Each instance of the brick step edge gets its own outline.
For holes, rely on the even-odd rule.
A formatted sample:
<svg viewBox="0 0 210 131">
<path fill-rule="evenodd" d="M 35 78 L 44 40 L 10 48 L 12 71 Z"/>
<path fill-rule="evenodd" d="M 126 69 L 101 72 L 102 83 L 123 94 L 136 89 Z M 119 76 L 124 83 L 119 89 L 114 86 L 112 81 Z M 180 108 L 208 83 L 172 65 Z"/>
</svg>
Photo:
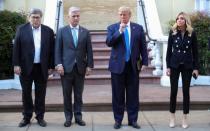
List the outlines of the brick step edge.
<svg viewBox="0 0 210 131">
<path fill-rule="evenodd" d="M 85 79 L 111 79 L 111 75 L 89 75 L 91 76 L 86 76 Z M 162 76 L 154 76 L 149 74 L 147 75 L 141 75 L 138 77 L 143 78 L 159 78 Z M 60 76 L 55 76 L 57 77 L 53 77 L 49 79 L 48 80 L 48 81 L 59 80 L 60 78 Z"/>
<path fill-rule="evenodd" d="M 159 101 L 161 102 L 140 102 L 140 111 L 150 111 L 165 110 L 167 111 L 169 107 L 169 102 L 163 102 Z M 83 107 L 83 111 L 86 112 L 97 112 L 112 111 L 112 104 L 110 103 L 84 103 Z M 210 101 L 191 101 L 191 105 L 190 105 L 191 110 L 207 110 L 209 109 Z M 22 105 L 0 105 L 0 112 L 21 112 L 22 110 Z M 63 104 L 46 104 L 46 112 L 63 112 Z M 177 102 L 177 108 L 178 110 L 182 110 L 182 106 L 184 104 L 181 102 Z"/>
</svg>

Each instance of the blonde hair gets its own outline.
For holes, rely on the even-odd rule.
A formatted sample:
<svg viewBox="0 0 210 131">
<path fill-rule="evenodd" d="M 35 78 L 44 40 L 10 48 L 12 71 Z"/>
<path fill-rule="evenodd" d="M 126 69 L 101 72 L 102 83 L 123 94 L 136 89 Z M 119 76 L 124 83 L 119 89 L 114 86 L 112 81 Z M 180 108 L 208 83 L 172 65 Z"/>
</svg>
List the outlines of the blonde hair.
<svg viewBox="0 0 210 131">
<path fill-rule="evenodd" d="M 191 21 L 188 15 L 184 12 L 181 12 L 177 15 L 175 24 L 172 26 L 173 35 L 176 35 L 177 33 L 178 28 L 177 21 L 178 17 L 181 15 L 183 15 L 184 19 L 185 19 L 186 31 L 188 31 L 188 36 L 191 36 L 192 34 L 193 29 L 191 25 Z"/>
<path fill-rule="evenodd" d="M 118 10 L 118 12 L 129 12 L 130 16 L 131 15 L 131 11 L 130 7 L 126 6 L 121 6 Z"/>
</svg>

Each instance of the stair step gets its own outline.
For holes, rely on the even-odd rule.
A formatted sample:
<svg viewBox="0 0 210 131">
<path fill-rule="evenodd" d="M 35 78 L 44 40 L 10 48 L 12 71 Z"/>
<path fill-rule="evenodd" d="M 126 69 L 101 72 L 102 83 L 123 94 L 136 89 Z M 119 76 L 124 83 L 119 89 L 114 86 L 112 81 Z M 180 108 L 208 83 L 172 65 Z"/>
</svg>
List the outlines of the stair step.
<svg viewBox="0 0 210 131">
<path fill-rule="evenodd" d="M 111 84 L 111 75 L 109 74 L 100 74 L 98 75 L 90 75 L 85 77 L 85 84 L 90 85 L 100 85 Z M 145 84 L 160 84 L 160 76 L 154 76 L 150 74 L 140 74 L 140 83 Z M 61 85 L 60 78 L 60 76 L 56 76 L 48 80 L 48 84 L 49 86 L 52 85 Z"/>
<path fill-rule="evenodd" d="M 95 48 L 99 47 L 100 48 L 107 48 L 108 47 L 105 42 L 106 41 L 92 41 L 92 47 Z"/>
<path fill-rule="evenodd" d="M 94 65 L 108 65 L 110 56 L 94 56 Z"/>
<path fill-rule="evenodd" d="M 91 34 L 91 40 L 92 42 L 97 41 L 101 41 L 105 42 L 106 41 L 107 33 L 106 31 L 101 31 L 103 32 L 95 31 L 97 32 L 93 32 L 89 33 Z"/>
<path fill-rule="evenodd" d="M 94 69 L 92 70 L 91 75 L 100 75 L 101 74 L 106 75 L 110 74 L 110 71 L 108 69 L 108 65 L 95 65 Z M 151 75 L 153 71 L 155 68 L 151 66 L 148 66 L 146 70 L 141 71 L 141 74 L 147 75 Z"/>
<path fill-rule="evenodd" d="M 104 48 L 100 47 L 96 47 L 94 48 L 93 49 L 93 56 L 110 56 L 111 50 L 111 48 L 105 47 Z"/>
</svg>

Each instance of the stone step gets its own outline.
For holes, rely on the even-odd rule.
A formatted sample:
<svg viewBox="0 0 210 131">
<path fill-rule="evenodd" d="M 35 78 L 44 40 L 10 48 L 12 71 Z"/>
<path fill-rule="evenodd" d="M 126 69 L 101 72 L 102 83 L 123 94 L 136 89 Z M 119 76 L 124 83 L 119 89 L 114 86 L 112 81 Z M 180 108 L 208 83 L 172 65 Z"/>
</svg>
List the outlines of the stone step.
<svg viewBox="0 0 210 131">
<path fill-rule="evenodd" d="M 100 74 L 98 75 L 90 75 L 85 77 L 85 84 L 90 85 L 102 85 L 111 84 L 111 75 L 109 74 Z M 140 74 L 140 82 L 143 84 L 160 84 L 160 76 L 154 76 L 150 74 Z M 56 75 L 58 76 L 55 76 L 48 80 L 48 85 L 50 86 L 55 85 L 59 85 L 61 84 L 60 80 L 60 76 Z"/>
<path fill-rule="evenodd" d="M 101 40 L 103 41 L 92 41 L 92 48 L 107 48 L 108 47 L 105 42 L 106 41 Z"/>
<path fill-rule="evenodd" d="M 108 65 L 110 56 L 94 56 L 94 65 Z"/>
<path fill-rule="evenodd" d="M 99 41 L 104 41 L 105 43 L 106 39 L 106 36 L 107 38 L 106 34 L 100 33 L 102 34 L 91 34 L 91 40 L 92 42 Z"/>
<path fill-rule="evenodd" d="M 140 104 L 140 110 L 168 110 L 170 98 L 170 87 L 163 87 L 158 84 L 142 84 L 140 80 L 139 98 Z M 112 111 L 112 89 L 110 83 L 105 85 L 85 85 L 83 95 L 83 111 Z M 1 90 L 0 95 L 0 112 L 22 112 L 22 102 L 21 98 L 22 90 L 17 90 L 10 89 L 8 90 Z M 193 110 L 204 110 L 209 113 L 210 98 L 209 93 L 210 95 L 210 90 L 209 86 L 192 86 L 190 90 L 191 94 L 191 98 L 190 109 Z M 59 111 L 63 112 L 63 101 L 62 88 L 59 80 L 59 86 L 54 85 L 50 86 L 48 85 L 47 89 L 45 102 L 46 106 L 46 111 Z M 179 89 L 177 95 L 177 110 L 182 110 L 183 104 L 182 94 L 182 90 Z M 32 90 L 32 94 L 34 95 L 34 90 Z M 209 118 L 208 121 L 209 123 Z"/>
<path fill-rule="evenodd" d="M 113 111 L 112 108 L 112 103 L 104 103 L 98 102 L 96 103 L 84 103 L 83 105 L 83 109 L 81 109 L 85 112 L 108 112 Z M 157 102 L 141 102 L 140 100 L 140 111 L 160 111 L 164 110 L 167 111 L 170 103 L 168 102 L 161 102 L 163 101 Z M 190 103 L 190 109 L 193 110 L 207 110 L 209 109 L 210 101 L 193 101 L 191 102 Z M 22 105 L 20 104 L 16 105 L 18 104 L 11 105 L 11 104 L 9 105 L 0 105 L 0 113 L 7 112 L 21 112 L 22 110 Z M 45 105 L 46 109 L 46 112 L 63 112 L 63 103 L 56 103 L 54 104 L 47 104 Z M 177 110 L 183 110 L 183 102 L 177 102 Z"/>
<path fill-rule="evenodd" d="M 110 74 L 110 71 L 108 69 L 108 65 L 96 65 L 93 70 L 92 69 L 91 75 L 100 75 L 101 74 L 106 75 Z M 150 65 L 151 66 L 148 66 L 146 70 L 141 71 L 141 74 L 147 75 L 152 74 L 152 72 L 155 68 Z"/>
<path fill-rule="evenodd" d="M 87 76 L 85 80 L 85 84 L 86 84 L 90 85 L 94 83 L 95 85 L 106 84 L 111 84 L 111 75 L 89 75 L 91 76 Z M 160 84 L 160 76 L 155 76 L 148 74 L 140 74 L 140 82 L 143 84 Z"/>
<path fill-rule="evenodd" d="M 111 50 L 111 48 L 105 47 L 99 48 L 101 47 L 96 47 L 94 48 L 93 49 L 93 56 L 110 56 Z"/>
<path fill-rule="evenodd" d="M 100 75 L 101 74 L 106 75 L 110 75 L 111 74 L 109 70 L 108 69 L 108 65 L 97 65 L 95 66 L 94 67 L 94 68 L 91 73 L 91 75 Z"/>
</svg>

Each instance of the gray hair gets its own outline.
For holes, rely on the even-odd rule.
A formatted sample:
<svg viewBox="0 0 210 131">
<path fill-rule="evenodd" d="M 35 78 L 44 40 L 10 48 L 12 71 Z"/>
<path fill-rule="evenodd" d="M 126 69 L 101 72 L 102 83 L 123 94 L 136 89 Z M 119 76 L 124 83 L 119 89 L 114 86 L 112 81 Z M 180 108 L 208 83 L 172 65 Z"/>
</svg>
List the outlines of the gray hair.
<svg viewBox="0 0 210 131">
<path fill-rule="evenodd" d="M 32 8 L 29 13 L 29 17 L 30 16 L 33 14 L 39 14 L 42 18 L 42 11 L 40 9 L 36 8 Z"/>
<path fill-rule="evenodd" d="M 68 11 L 69 15 L 73 12 L 80 12 L 80 8 L 79 7 L 75 7 L 73 6 L 69 8 L 69 13 Z"/>
</svg>

